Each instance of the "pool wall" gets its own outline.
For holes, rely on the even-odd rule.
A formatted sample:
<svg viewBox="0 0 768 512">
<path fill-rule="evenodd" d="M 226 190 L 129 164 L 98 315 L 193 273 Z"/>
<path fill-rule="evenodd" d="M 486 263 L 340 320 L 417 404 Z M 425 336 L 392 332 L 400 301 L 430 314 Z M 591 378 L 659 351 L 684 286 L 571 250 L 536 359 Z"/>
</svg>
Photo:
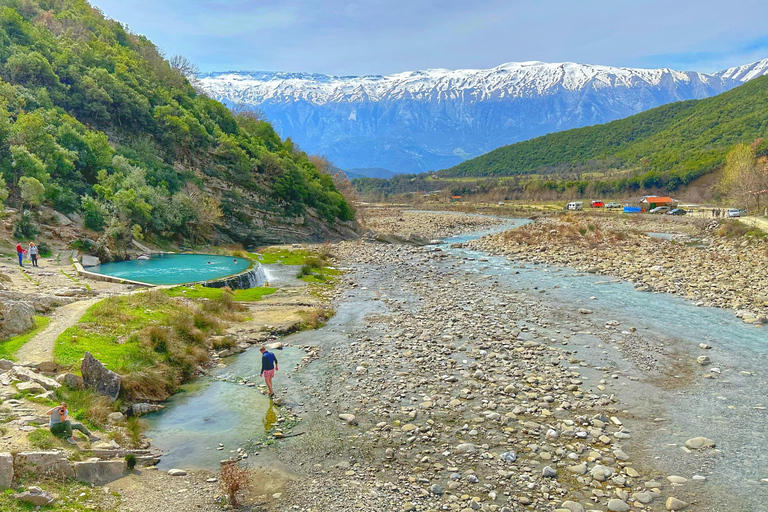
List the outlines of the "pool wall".
<svg viewBox="0 0 768 512">
<path fill-rule="evenodd" d="M 204 286 L 217 288 L 226 287 L 233 289 L 245 289 L 257 287 L 262 285 L 267 281 L 267 277 L 263 267 L 260 263 L 248 258 L 252 263 L 250 267 L 246 270 L 237 274 L 209 281 L 193 282 L 167 286 L 183 286 L 199 284 Z M 157 285 L 101 274 L 85 270 L 79 262 L 75 261 L 74 263 L 78 276 L 104 282 L 107 282 L 148 287 L 156 287 Z"/>
</svg>

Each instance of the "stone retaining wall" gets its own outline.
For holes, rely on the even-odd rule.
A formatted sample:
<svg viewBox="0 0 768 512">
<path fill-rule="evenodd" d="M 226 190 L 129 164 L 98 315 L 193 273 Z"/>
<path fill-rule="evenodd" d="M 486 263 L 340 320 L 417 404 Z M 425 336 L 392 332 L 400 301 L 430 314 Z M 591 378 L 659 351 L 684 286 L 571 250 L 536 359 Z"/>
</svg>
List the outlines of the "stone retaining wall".
<svg viewBox="0 0 768 512">
<path fill-rule="evenodd" d="M 37 452 L 21 452 L 14 455 L 10 453 L 0 453 L 0 490 L 11 488 L 15 478 L 23 476 L 51 477 L 63 479 L 74 478 L 82 482 L 102 486 L 127 475 L 127 462 L 123 459 L 114 459 L 104 460 L 97 458 L 92 458 L 86 461 L 76 462 L 70 462 L 63 451 L 39 451 Z"/>
</svg>

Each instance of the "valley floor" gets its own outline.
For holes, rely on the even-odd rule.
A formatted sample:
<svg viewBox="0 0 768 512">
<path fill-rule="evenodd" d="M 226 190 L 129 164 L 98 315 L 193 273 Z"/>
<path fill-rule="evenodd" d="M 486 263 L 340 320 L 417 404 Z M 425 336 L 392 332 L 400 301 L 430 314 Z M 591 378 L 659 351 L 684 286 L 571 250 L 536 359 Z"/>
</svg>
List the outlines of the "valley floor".
<svg viewBox="0 0 768 512">
<path fill-rule="evenodd" d="M 529 275 L 582 280 L 578 268 L 612 276 L 588 281 L 598 291 L 615 276 L 636 281 L 639 289 L 676 292 L 705 304 L 724 306 L 738 300 L 740 315 L 759 323 L 764 312 L 743 278 L 748 269 L 764 266 L 765 241 L 716 234 L 721 227 L 648 218 L 622 226 L 616 221 L 583 217 L 538 220 L 507 235 L 493 234 L 512 226 L 494 218 L 385 209 L 370 213 L 369 229 L 411 239 L 438 239 L 470 232 L 490 232 L 489 237 L 473 241 L 459 237 L 437 248 L 363 241 L 337 243 L 330 248 L 344 272 L 334 300 L 335 316 L 321 329 L 288 335 L 282 342 L 308 348 L 313 358 L 278 373 L 275 390 L 285 406 L 277 414 L 302 417 L 292 432 L 300 435 L 257 448 L 247 447 L 252 487 L 243 497 L 245 508 L 256 511 L 520 511 L 737 510 L 757 510 L 768 498 L 762 479 L 768 477 L 759 446 L 768 434 L 761 425 L 762 402 L 752 391 L 764 385 L 758 355 L 753 362 L 729 358 L 726 347 L 690 344 L 697 330 L 652 326 L 654 316 L 633 317 L 631 306 L 611 308 L 609 292 L 568 296 L 558 281 L 528 282 Z M 118 495 L 103 508 L 149 512 L 177 509 L 218 510 L 224 507 L 216 473 L 181 467 L 189 474 L 173 478 L 163 471 L 147 469 L 107 486 Z M 731 330 L 734 342 L 760 328 L 739 323 Z M 671 298 L 663 294 L 643 294 L 630 288 L 627 292 L 663 304 Z M 717 243 L 715 252 L 692 246 Z M 237 338 L 244 340 L 254 333 L 241 328 Z M 263 418 L 253 416 L 254 430 L 260 429 Z M 665 238 L 650 238 L 646 232 L 663 232 Z M 705 292 L 685 291 L 696 282 Z M 687 312 L 684 302 L 670 305 Z M 727 284 L 705 288 L 707 282 Z"/>
</svg>

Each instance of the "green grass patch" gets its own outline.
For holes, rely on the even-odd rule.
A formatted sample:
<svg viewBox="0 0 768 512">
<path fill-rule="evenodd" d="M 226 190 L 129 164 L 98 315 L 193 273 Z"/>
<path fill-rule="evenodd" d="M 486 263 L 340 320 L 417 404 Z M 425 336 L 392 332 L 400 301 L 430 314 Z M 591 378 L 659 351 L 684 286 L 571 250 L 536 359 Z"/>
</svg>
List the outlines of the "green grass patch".
<svg viewBox="0 0 768 512">
<path fill-rule="evenodd" d="M 16 360 L 15 355 L 20 348 L 37 334 L 47 327 L 50 322 L 50 318 L 42 316 L 35 316 L 34 319 L 36 325 L 32 330 L 26 333 L 14 336 L 0 342 L 0 358 Z"/>
<path fill-rule="evenodd" d="M 46 428 L 40 428 L 29 433 L 28 437 L 28 441 L 31 447 L 41 450 L 50 450 L 61 446 L 61 441 Z"/>
<path fill-rule="evenodd" d="M 263 264 L 274 264 L 279 263 L 285 265 L 304 265 L 307 258 L 312 256 L 309 251 L 301 249 L 292 250 L 286 249 L 269 248 L 260 253 L 251 253 L 250 256 Z"/>
<path fill-rule="evenodd" d="M 224 293 L 231 294 L 235 301 L 258 301 L 264 296 L 274 293 L 278 289 L 271 287 L 258 287 L 247 289 L 228 291 L 222 288 L 212 288 L 199 285 L 193 286 L 180 286 L 162 291 L 170 297 L 184 297 L 192 299 L 210 299 L 208 300 L 220 299 Z"/>
<path fill-rule="evenodd" d="M 189 313 L 186 308 L 163 293 L 155 290 L 143 293 L 109 298 L 95 304 L 88 309 L 78 324 L 65 330 L 57 339 L 54 350 L 54 359 L 61 364 L 77 365 L 85 351 L 89 351 L 107 367 L 119 373 L 125 371 L 137 360 L 141 360 L 150 365 L 159 359 L 159 355 L 146 353 L 137 337 L 131 336 L 134 332 L 151 325 L 163 325 L 168 323 L 170 316 Z"/>
</svg>

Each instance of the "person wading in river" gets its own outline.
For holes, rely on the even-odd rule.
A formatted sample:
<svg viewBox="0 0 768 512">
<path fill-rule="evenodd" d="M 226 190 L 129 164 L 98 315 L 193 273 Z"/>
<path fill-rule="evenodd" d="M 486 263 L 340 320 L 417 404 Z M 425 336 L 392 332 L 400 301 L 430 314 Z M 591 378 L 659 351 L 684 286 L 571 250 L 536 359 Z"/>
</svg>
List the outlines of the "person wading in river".
<svg viewBox="0 0 768 512">
<path fill-rule="evenodd" d="M 274 396 L 272 384 L 272 380 L 276 371 L 278 370 L 278 362 L 276 356 L 267 350 L 263 346 L 259 349 L 262 354 L 262 365 L 261 374 L 264 378 L 267 386 L 270 398 Z"/>
</svg>

